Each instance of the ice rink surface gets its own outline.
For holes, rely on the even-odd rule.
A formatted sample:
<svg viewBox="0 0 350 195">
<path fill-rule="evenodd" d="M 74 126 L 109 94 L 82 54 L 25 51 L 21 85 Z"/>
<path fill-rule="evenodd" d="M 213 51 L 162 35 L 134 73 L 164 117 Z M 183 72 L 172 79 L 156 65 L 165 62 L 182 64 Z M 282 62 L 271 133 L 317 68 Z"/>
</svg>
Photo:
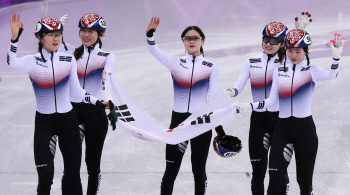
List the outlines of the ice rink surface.
<svg viewBox="0 0 350 195">
<path fill-rule="evenodd" d="M 262 52 L 261 43 L 261 32 L 266 24 L 272 21 L 282 21 L 290 30 L 294 28 L 294 18 L 304 11 L 312 14 L 313 21 L 306 29 L 311 36 L 313 42 L 310 51 L 311 64 L 318 65 L 327 70 L 331 68 L 331 52 L 325 45 L 337 31 L 350 40 L 350 1 L 306 0 L 270 0 L 266 1 L 206 0 L 191 1 L 185 0 L 116 0 L 92 1 L 84 0 L 70 1 L 58 0 L 52 1 L 28 3 L 0 9 L 0 79 L 0 195 L 25 195 L 36 194 L 37 176 L 34 162 L 33 147 L 34 121 L 36 104 L 31 83 L 26 72 L 9 67 L 6 63 L 6 53 L 10 44 L 11 32 L 8 21 L 13 12 L 20 13 L 25 28 L 18 45 L 18 57 L 37 53 L 37 40 L 33 37 L 36 21 L 45 16 L 53 16 L 58 18 L 64 14 L 69 13 L 69 22 L 64 31 L 64 40 L 75 46 L 81 45 L 78 35 L 78 21 L 85 13 L 94 12 L 103 16 L 107 24 L 107 31 L 102 40 L 104 50 L 115 54 L 117 63 L 114 75 L 133 98 L 147 111 L 165 126 L 169 126 L 173 100 L 172 80 L 168 69 L 161 65 L 148 51 L 145 33 L 146 28 L 152 16 L 160 16 L 161 22 L 155 34 L 156 41 L 160 49 L 169 54 L 181 56 L 186 53 L 180 38 L 181 33 L 188 25 L 197 25 L 202 28 L 206 36 L 204 47 L 205 57 L 213 61 L 219 66 L 220 78 L 219 90 L 234 86 L 245 59 Z M 312 110 L 318 133 L 319 145 L 314 174 L 313 186 L 315 195 L 350 195 L 350 86 L 350 43 L 346 43 L 341 57 L 339 74 L 336 80 L 317 83 L 314 97 Z M 140 140 L 125 134 L 119 127 L 114 131 L 109 131 L 105 142 L 101 166 L 102 178 L 99 195 L 159 195 L 159 187 L 165 167 L 165 145 Z M 208 195 L 249 195 L 250 191 L 251 168 L 248 151 L 248 140 L 250 113 L 240 115 L 238 119 L 224 125 L 225 132 L 240 137 L 244 146 L 242 152 L 233 158 L 225 159 L 220 157 L 210 148 L 207 165 L 208 187 Z M 182 166 L 175 184 L 174 195 L 187 195 L 194 194 L 194 185 L 190 160 L 190 147 L 183 158 Z M 60 194 L 60 182 L 63 169 L 61 153 L 57 151 L 55 159 L 55 176 L 52 191 L 53 195 Z M 291 182 L 290 195 L 300 194 L 296 178 L 294 158 L 288 169 Z M 243 93 L 235 100 L 243 102 L 252 102 L 250 87 L 248 82 Z M 84 190 L 86 193 L 87 175 L 85 163 L 82 163 L 81 174 Z"/>
</svg>

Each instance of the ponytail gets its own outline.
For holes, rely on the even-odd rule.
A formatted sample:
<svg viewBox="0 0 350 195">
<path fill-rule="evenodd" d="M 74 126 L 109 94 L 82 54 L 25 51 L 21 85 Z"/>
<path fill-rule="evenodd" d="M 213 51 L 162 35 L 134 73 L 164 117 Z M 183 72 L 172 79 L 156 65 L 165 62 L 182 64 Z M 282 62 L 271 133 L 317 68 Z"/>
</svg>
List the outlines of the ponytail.
<svg viewBox="0 0 350 195">
<path fill-rule="evenodd" d="M 64 41 L 63 36 L 62 37 L 62 44 L 63 44 L 66 51 L 68 51 L 68 49 Z"/>
<path fill-rule="evenodd" d="M 284 59 L 284 72 L 288 71 L 286 69 L 286 63 L 287 55 L 287 51 L 285 48 Z"/>
<path fill-rule="evenodd" d="M 84 45 L 81 45 L 81 46 L 75 49 L 74 54 L 75 59 L 78 60 L 80 58 L 81 58 L 82 55 L 84 51 Z"/>
<path fill-rule="evenodd" d="M 46 60 L 43 55 L 42 51 L 43 47 L 43 45 L 39 40 L 38 47 L 38 51 L 41 55 L 41 57 L 44 63 L 46 62 Z M 42 36 L 39 37 L 42 38 Z"/>
<path fill-rule="evenodd" d="M 277 53 L 278 55 L 280 65 L 281 64 L 282 64 L 283 61 L 286 55 L 286 49 L 283 45 L 278 51 Z"/>
<path fill-rule="evenodd" d="M 100 37 L 96 40 L 98 41 L 94 44 L 95 46 L 97 42 L 99 45 L 100 50 L 102 47 L 102 42 L 100 38 Z"/>
<path fill-rule="evenodd" d="M 310 60 L 308 54 L 309 54 L 308 49 L 308 47 L 303 47 L 303 49 L 305 52 L 306 53 L 307 65 L 310 65 Z"/>
</svg>

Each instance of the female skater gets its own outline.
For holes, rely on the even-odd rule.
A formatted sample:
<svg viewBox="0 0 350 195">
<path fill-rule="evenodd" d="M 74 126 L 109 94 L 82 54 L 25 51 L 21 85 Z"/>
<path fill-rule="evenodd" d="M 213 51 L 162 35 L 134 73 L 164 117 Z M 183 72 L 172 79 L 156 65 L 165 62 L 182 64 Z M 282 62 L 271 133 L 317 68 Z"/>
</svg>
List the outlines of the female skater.
<svg viewBox="0 0 350 195">
<path fill-rule="evenodd" d="M 60 149 L 62 153 L 64 161 L 64 174 L 62 180 L 62 195 L 82 195 L 82 188 L 80 178 L 81 150 L 80 137 L 78 127 L 78 122 L 71 104 L 69 98 L 70 93 L 82 101 L 86 101 L 92 103 L 97 109 L 104 110 L 106 102 L 103 103 L 92 96 L 80 87 L 77 76 L 77 68 L 76 61 L 73 56 L 65 53 L 57 52 L 59 46 L 62 40 L 63 27 L 58 19 L 51 17 L 42 18 L 36 25 L 35 36 L 39 41 L 39 53 L 32 55 L 28 55 L 21 58 L 16 58 L 17 43 L 24 26 L 20 21 L 20 15 L 14 13 L 11 19 L 9 20 L 12 32 L 11 44 L 8 51 L 7 60 L 8 65 L 28 72 L 30 78 L 35 92 L 37 105 L 35 123 L 34 146 L 34 156 L 38 174 L 38 180 L 37 195 L 49 195 L 51 188 L 54 172 L 54 157 L 56 149 L 57 136 Z"/>
<path fill-rule="evenodd" d="M 209 101 L 215 97 L 218 91 L 218 81 L 219 75 L 217 65 L 211 61 L 205 58 L 202 46 L 205 40 L 205 35 L 199 27 L 195 26 L 189 26 L 181 33 L 181 39 L 187 52 L 186 56 L 182 57 L 178 57 L 163 53 L 157 46 L 153 34 L 160 22 L 159 18 L 154 17 L 151 21 L 146 29 L 147 40 L 151 54 L 160 62 L 170 70 L 172 75 L 174 88 L 174 103 L 170 127 L 170 129 L 177 127 L 182 122 L 191 115 L 191 113 L 205 105 L 207 101 L 207 94 Z M 208 131 L 190 140 L 191 144 L 191 159 L 195 185 L 195 195 L 205 195 L 207 187 L 207 180 L 205 167 L 212 135 L 211 129 Z M 172 194 L 174 182 L 181 166 L 181 162 L 189 141 L 174 145 L 166 144 L 166 169 L 161 184 L 161 195 L 167 195 Z M 216 130 L 219 136 L 225 136 L 222 126 L 218 126 Z"/>
<path fill-rule="evenodd" d="M 80 86 L 90 94 L 102 101 L 102 97 L 101 90 L 104 88 L 103 77 L 104 73 L 112 74 L 116 63 L 114 54 L 106 52 L 101 49 L 102 45 L 101 37 L 103 36 L 106 30 L 106 24 L 104 20 L 100 15 L 93 13 L 88 13 L 81 18 L 78 25 L 80 29 L 79 34 L 82 45 L 75 49 L 74 56 L 77 61 L 77 70 Z M 86 151 L 85 154 L 85 160 L 89 177 L 87 191 L 87 195 L 94 195 L 98 193 L 101 180 L 101 171 L 100 166 L 103 147 L 108 128 L 108 122 L 105 110 L 99 108 L 86 101 L 82 101 L 78 98 L 72 95 L 70 98 L 79 123 L 81 141 L 85 138 Z"/>
<path fill-rule="evenodd" d="M 345 40 L 341 40 L 341 35 L 336 35 L 335 40 L 335 44 L 330 44 L 333 55 L 333 62 L 329 71 L 325 70 L 315 65 L 310 65 L 310 61 L 308 56 L 311 39 L 310 35 L 305 31 L 301 29 L 293 29 L 287 33 L 284 43 L 287 49 L 287 55 L 291 63 L 280 66 L 274 70 L 272 87 L 269 99 L 258 102 L 249 104 L 242 104 L 236 103 L 243 111 L 246 109 L 253 109 L 264 110 L 272 107 L 277 104 L 279 98 L 279 118 L 276 125 L 270 153 L 269 170 L 270 180 L 267 195 L 277 195 L 283 187 L 284 178 L 287 172 L 287 168 L 293 155 L 293 151 L 295 151 L 295 156 L 297 176 L 297 181 L 299 185 L 301 195 L 308 195 L 313 194 L 312 179 L 317 151 L 318 145 L 318 139 L 314 122 L 312 117 L 311 110 L 312 99 L 316 82 L 327 80 L 332 80 L 337 77 L 340 57 Z"/>
<path fill-rule="evenodd" d="M 262 43 L 263 53 L 249 58 L 245 62 L 242 68 L 241 73 L 234 87 L 225 90 L 233 97 L 236 97 L 242 92 L 247 81 L 250 77 L 251 85 L 251 90 L 254 103 L 255 102 L 264 100 L 269 97 L 272 84 L 272 77 L 274 69 L 282 63 L 285 55 L 285 48 L 283 42 L 288 28 L 283 24 L 279 22 L 271 22 L 264 27 L 262 34 Z M 254 109 L 252 112 L 250 121 L 249 142 L 249 152 L 252 169 L 251 191 L 253 195 L 264 195 L 264 182 L 268 161 L 268 153 L 273 136 L 275 125 L 278 118 L 278 105 L 276 105 L 267 109 Z M 287 174 L 286 176 L 286 188 L 281 191 L 280 195 L 285 195 L 288 191 L 289 184 Z"/>
</svg>

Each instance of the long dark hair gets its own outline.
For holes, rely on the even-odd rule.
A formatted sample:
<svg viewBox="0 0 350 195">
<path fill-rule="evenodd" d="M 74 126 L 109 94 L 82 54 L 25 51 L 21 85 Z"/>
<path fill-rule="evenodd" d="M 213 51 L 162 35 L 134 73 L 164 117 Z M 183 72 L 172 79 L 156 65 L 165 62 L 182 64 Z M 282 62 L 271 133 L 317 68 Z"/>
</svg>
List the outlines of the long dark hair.
<svg viewBox="0 0 350 195">
<path fill-rule="evenodd" d="M 43 55 L 42 51 L 43 47 L 43 45 L 39 39 L 38 46 L 38 51 L 41 55 L 41 57 L 44 63 L 45 61 L 46 63 L 46 60 Z M 40 35 L 40 39 L 44 38 L 42 37 L 44 36 Z"/>
<path fill-rule="evenodd" d="M 309 54 L 308 49 L 308 47 L 303 47 L 303 49 L 305 52 L 306 53 L 307 65 L 310 65 L 310 60 L 308 54 Z"/>
<path fill-rule="evenodd" d="M 75 59 L 78 60 L 80 57 L 81 59 L 81 57 L 84 52 L 84 45 L 82 44 L 81 46 L 75 49 L 74 54 Z M 100 38 L 101 37 L 105 34 L 101 31 L 98 31 L 96 30 L 98 34 L 98 38 L 97 41 L 91 46 L 95 46 L 98 42 L 99 46 L 99 48 L 102 48 L 102 42 Z M 80 29 L 79 34 L 81 30 L 82 29 Z"/>
<path fill-rule="evenodd" d="M 279 62 L 281 65 L 284 59 L 286 54 L 286 50 L 285 46 L 282 46 L 277 52 L 279 58 Z"/>
<path fill-rule="evenodd" d="M 186 33 L 191 30 L 194 30 L 198 32 L 202 38 L 203 42 L 205 40 L 205 36 L 202 30 L 197 26 L 189 26 L 182 32 L 181 36 L 181 40 L 183 40 L 183 37 L 184 39 Z M 203 48 L 201 45 L 200 51 L 203 55 L 204 57 L 204 53 Z"/>
</svg>

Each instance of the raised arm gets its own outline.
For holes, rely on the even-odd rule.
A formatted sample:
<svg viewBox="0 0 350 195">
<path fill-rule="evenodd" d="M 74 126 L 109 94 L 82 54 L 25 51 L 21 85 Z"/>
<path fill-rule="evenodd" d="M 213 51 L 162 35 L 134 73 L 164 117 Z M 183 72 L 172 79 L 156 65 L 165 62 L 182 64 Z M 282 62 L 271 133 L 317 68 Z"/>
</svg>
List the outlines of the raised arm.
<svg viewBox="0 0 350 195">
<path fill-rule="evenodd" d="M 11 43 L 7 53 L 7 64 L 12 67 L 16 68 L 29 72 L 31 68 L 30 59 L 28 59 L 32 56 L 26 56 L 22 58 L 16 58 L 17 46 L 18 41 L 24 27 L 23 23 L 20 22 L 20 16 L 18 13 L 18 18 L 15 12 L 9 20 L 10 25 L 12 33 Z"/>
<path fill-rule="evenodd" d="M 174 63 L 179 59 L 176 56 L 170 55 L 163 52 L 158 48 L 154 39 L 153 34 L 156 30 L 157 26 L 159 25 L 160 21 L 159 17 L 152 17 L 151 21 L 150 22 L 147 27 L 146 32 L 148 47 L 151 54 L 161 63 L 165 66 L 171 71 L 173 67 Z"/>
<path fill-rule="evenodd" d="M 331 41 L 329 45 L 332 51 L 333 57 L 333 61 L 330 70 L 325 70 L 317 66 L 312 66 L 311 71 L 312 78 L 314 82 L 321 81 L 330 80 L 334 80 L 337 76 L 338 75 L 340 55 L 342 52 L 343 47 L 346 40 L 341 38 L 341 35 L 336 33 L 335 35 L 335 39 Z"/>
</svg>

